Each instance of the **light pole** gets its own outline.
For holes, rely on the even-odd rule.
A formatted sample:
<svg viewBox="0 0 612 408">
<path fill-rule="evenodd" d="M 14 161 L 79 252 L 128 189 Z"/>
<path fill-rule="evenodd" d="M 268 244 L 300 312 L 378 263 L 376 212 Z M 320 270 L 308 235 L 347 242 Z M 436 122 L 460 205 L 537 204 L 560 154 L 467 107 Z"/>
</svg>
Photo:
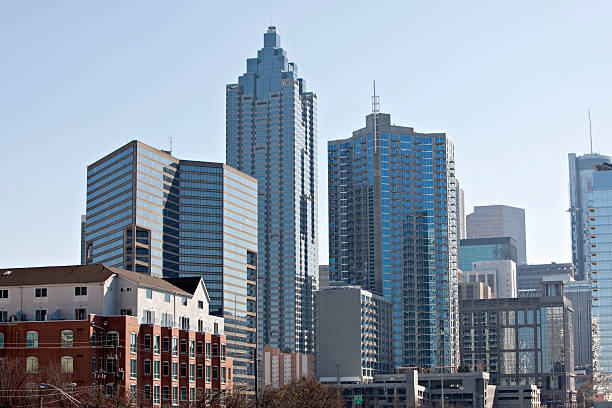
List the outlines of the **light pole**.
<svg viewBox="0 0 612 408">
<path fill-rule="evenodd" d="M 39 385 L 41 389 L 46 389 L 44 388 L 50 387 L 57 390 L 63 395 L 68 398 L 71 402 L 75 404 L 76 406 L 80 407 L 83 405 L 78 400 L 60 388 L 54 385 L 45 383 L 42 383 Z M 76 387 L 76 383 L 68 383 L 70 384 L 66 384 L 66 387 L 70 388 L 74 388 Z M 42 408 L 43 406 L 43 396 L 41 395 L 40 407 Z"/>
</svg>

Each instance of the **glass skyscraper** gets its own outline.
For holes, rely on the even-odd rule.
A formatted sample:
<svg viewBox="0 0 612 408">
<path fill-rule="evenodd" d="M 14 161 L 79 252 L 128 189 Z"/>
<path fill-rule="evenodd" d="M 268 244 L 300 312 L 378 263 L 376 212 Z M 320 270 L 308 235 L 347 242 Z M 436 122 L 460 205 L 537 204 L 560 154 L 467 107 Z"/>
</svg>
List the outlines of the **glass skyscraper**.
<svg viewBox="0 0 612 408">
<path fill-rule="evenodd" d="M 571 224 L 572 246 L 572 259 L 575 269 L 575 280 L 586 280 L 590 279 L 590 262 L 589 255 L 590 251 L 589 246 L 590 244 L 588 236 L 589 224 L 589 208 L 588 204 L 589 196 L 593 188 L 593 175 L 595 166 L 605 163 L 612 163 L 611 157 L 598 154 L 586 154 L 578 157 L 575 153 L 568 154 L 569 172 L 569 181 L 570 204 Z"/>
<path fill-rule="evenodd" d="M 588 259 L 590 266 L 590 274 L 592 286 L 592 313 L 598 324 L 599 348 L 599 354 L 594 356 L 597 370 L 608 375 L 612 374 L 612 164 L 606 163 L 595 165 L 592 174 L 592 188 L 588 193 L 587 204 L 588 220 Z"/>
<path fill-rule="evenodd" d="M 286 50 L 280 47 L 280 36 L 272 25 L 264 35 L 264 47 L 258 51 L 257 57 L 247 59 L 247 71 L 238 78 L 238 83 L 226 86 L 226 160 L 229 165 L 257 179 L 258 183 L 258 256 L 258 345 L 260 349 L 267 344 L 274 348 L 289 349 L 294 352 L 312 353 L 314 345 L 313 308 L 313 290 L 318 275 L 317 190 L 317 95 L 305 91 L 305 81 L 298 77 L 296 64 L 288 61 Z"/>
<path fill-rule="evenodd" d="M 329 225 L 330 279 L 358 285 L 367 290 L 382 295 L 391 302 L 393 310 L 392 363 L 395 367 L 406 366 L 434 367 L 439 366 L 457 366 L 459 362 L 456 203 L 456 190 L 453 141 L 444 133 L 428 134 L 416 133 L 413 128 L 391 125 L 390 114 L 374 113 L 366 116 L 366 127 L 355 131 L 351 138 L 328 142 L 329 194 Z"/>
<path fill-rule="evenodd" d="M 205 282 L 210 299 L 210 313 L 224 318 L 229 355 L 234 358 L 235 382 L 252 385 L 255 379 L 256 335 L 257 183 L 255 179 L 221 163 L 180 160 L 165 152 L 136 141 L 132 141 L 92 164 L 87 168 L 86 263 L 101 263 L 143 273 L 167 277 L 201 276 Z"/>
<path fill-rule="evenodd" d="M 517 263 L 517 244 L 515 240 L 510 237 L 495 237 L 491 238 L 483 238 L 459 239 L 459 267 L 461 271 L 470 271 L 474 262 L 482 261 L 511 260 Z"/>
</svg>

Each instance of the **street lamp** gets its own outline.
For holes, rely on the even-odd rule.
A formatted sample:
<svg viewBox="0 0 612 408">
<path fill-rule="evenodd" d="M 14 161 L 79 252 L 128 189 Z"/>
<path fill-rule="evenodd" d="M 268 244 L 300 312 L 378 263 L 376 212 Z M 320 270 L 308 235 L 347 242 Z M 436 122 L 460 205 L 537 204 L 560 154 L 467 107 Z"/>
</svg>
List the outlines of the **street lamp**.
<svg viewBox="0 0 612 408">
<path fill-rule="evenodd" d="M 82 405 L 78 400 L 60 388 L 54 385 L 45 383 L 42 383 L 39 385 L 41 389 L 46 389 L 44 388 L 50 387 L 57 390 L 66 397 L 77 406 L 81 408 Z M 64 386 L 70 388 L 74 388 L 78 385 L 75 383 L 69 383 Z M 41 397 L 40 406 L 42 408 L 43 406 L 43 396 L 41 393 Z"/>
</svg>

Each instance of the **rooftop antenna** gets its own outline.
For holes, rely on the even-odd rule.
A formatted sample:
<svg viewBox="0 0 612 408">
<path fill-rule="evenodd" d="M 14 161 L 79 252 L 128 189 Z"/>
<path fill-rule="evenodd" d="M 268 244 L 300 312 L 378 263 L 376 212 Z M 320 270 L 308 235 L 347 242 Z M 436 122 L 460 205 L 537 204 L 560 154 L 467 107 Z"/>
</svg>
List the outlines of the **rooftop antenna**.
<svg viewBox="0 0 612 408">
<path fill-rule="evenodd" d="M 374 151 L 376 151 L 377 147 L 377 116 L 380 110 L 379 97 L 380 96 L 376 95 L 375 80 L 373 82 L 372 111 L 373 116 L 374 138 Z"/>
<path fill-rule="evenodd" d="M 592 132 L 592 128 L 591 117 L 590 108 L 589 106 L 588 112 L 589 130 L 590 146 L 590 150 L 591 156 L 593 153 L 593 147 Z"/>
<path fill-rule="evenodd" d="M 172 154 L 173 144 L 173 140 L 172 136 L 169 136 L 169 150 L 170 154 Z"/>
</svg>

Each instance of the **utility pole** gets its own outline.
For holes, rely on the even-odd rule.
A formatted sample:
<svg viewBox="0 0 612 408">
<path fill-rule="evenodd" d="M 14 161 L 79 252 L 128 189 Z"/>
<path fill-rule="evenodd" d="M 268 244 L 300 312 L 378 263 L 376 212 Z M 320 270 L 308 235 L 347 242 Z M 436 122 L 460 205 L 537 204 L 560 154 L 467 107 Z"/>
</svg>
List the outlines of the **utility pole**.
<svg viewBox="0 0 612 408">
<path fill-rule="evenodd" d="M 340 399 L 340 364 L 338 363 L 336 364 L 337 372 L 337 400 L 338 408 L 342 407 L 341 406 Z"/>
</svg>

